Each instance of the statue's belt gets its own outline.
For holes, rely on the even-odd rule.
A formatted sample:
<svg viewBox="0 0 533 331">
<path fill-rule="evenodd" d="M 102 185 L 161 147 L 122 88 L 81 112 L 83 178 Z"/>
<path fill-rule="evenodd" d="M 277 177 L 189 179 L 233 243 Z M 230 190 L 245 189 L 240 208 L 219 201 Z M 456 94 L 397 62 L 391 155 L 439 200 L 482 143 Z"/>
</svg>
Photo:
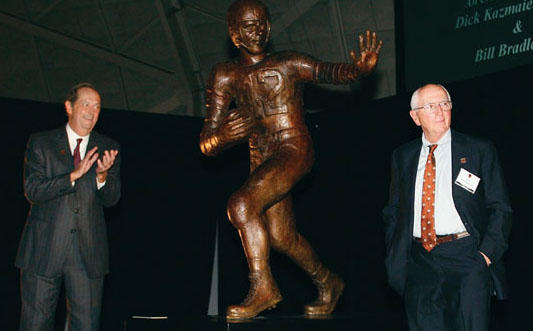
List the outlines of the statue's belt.
<svg viewBox="0 0 533 331">
<path fill-rule="evenodd" d="M 250 139 L 250 147 L 269 146 L 276 145 L 285 141 L 293 138 L 305 136 L 309 137 L 309 133 L 305 130 L 297 129 L 285 129 L 276 132 L 264 135 L 252 135 Z"/>
</svg>

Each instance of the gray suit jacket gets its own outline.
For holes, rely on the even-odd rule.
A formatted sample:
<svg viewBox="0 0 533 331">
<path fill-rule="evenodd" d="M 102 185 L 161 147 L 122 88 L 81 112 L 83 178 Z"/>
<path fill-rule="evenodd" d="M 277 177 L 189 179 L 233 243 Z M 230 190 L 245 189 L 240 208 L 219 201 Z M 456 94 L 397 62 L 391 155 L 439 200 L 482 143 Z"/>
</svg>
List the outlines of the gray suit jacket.
<svg viewBox="0 0 533 331">
<path fill-rule="evenodd" d="M 492 276 L 494 293 L 500 299 L 506 298 L 508 293 L 502 257 L 508 246 L 512 212 L 498 156 L 493 145 L 488 141 L 459 133 L 452 130 L 452 197 L 456 208 L 467 231 L 476 239 L 479 249 L 491 259 L 490 271 Z M 410 251 L 413 240 L 414 197 L 417 167 L 423 141 L 419 138 L 396 149 L 392 154 L 391 181 L 388 205 L 383 209 L 386 250 L 386 266 L 390 285 L 400 294 L 403 294 L 406 280 L 407 263 L 410 258 Z M 457 177 L 461 167 L 482 179 L 473 195 L 453 183 Z"/>
<path fill-rule="evenodd" d="M 15 264 L 19 268 L 47 277 L 54 277 L 60 274 L 70 239 L 74 232 L 79 236 L 79 245 L 81 256 L 87 271 L 89 278 L 99 278 L 109 272 L 107 237 L 103 206 L 112 206 L 120 199 L 120 152 L 113 166 L 109 171 L 106 183 L 99 191 L 96 186 L 96 164 L 72 186 L 70 180 L 70 173 L 74 168 L 73 158 L 70 152 L 65 126 L 58 129 L 33 134 L 28 142 L 24 163 L 24 189 L 25 195 L 31 206 L 23 232 Z M 118 143 L 105 136 L 93 131 L 88 142 L 87 151 L 97 145 L 99 153 L 112 149 L 120 150 Z"/>
</svg>

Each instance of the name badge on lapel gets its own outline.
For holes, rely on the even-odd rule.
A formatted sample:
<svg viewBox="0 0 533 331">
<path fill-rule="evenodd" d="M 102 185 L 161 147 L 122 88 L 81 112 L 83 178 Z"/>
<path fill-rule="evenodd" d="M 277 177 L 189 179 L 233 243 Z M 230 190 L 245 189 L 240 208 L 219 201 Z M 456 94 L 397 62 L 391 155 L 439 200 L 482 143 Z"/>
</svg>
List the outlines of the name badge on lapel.
<svg viewBox="0 0 533 331">
<path fill-rule="evenodd" d="M 479 177 L 471 173 L 463 168 L 461 168 L 459 173 L 455 181 L 455 184 L 463 188 L 473 194 L 476 190 L 479 183 L 480 179 Z"/>
</svg>

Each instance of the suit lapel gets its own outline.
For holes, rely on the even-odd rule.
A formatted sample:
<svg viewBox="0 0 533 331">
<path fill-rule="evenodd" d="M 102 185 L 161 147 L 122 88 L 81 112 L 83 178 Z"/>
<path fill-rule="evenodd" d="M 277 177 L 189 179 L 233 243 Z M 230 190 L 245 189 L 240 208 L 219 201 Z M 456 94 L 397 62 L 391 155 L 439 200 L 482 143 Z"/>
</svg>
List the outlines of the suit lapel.
<svg viewBox="0 0 533 331">
<path fill-rule="evenodd" d="M 90 151 L 90 150 L 96 146 L 97 146 L 98 140 L 97 134 L 93 131 L 94 132 L 91 132 L 88 143 L 86 151 L 86 153 Z M 96 151 L 99 152 L 101 151 Z"/>
<path fill-rule="evenodd" d="M 460 160 L 463 158 L 466 160 L 469 156 L 464 141 L 464 137 L 452 130 L 451 133 L 451 140 L 452 173 L 451 183 L 452 187 L 452 195 L 454 203 L 458 212 L 462 219 L 461 211 L 462 209 L 460 205 L 462 200 L 458 191 L 463 189 L 454 183 L 458 175 L 461 168 Z"/>
<path fill-rule="evenodd" d="M 420 139 L 408 150 L 406 157 L 406 169 L 409 169 L 406 174 L 406 182 L 408 186 L 409 198 L 408 202 L 409 210 L 408 216 L 409 232 L 411 236 L 413 232 L 414 206 L 414 201 L 416 178 L 417 171 L 422 145 L 422 140 Z"/>
<path fill-rule="evenodd" d="M 67 134 L 65 126 L 61 128 L 57 129 L 57 133 L 55 141 L 54 151 L 59 154 L 59 159 L 62 163 L 66 165 L 68 169 L 74 169 L 74 165 L 73 158 L 71 152 Z"/>
<path fill-rule="evenodd" d="M 74 170 L 74 162 L 69 143 L 66 129 L 66 125 L 56 130 L 57 132 L 55 140 L 54 151 L 57 151 L 59 155 L 58 159 L 62 164 L 62 169 L 67 169 L 70 173 L 70 171 Z M 74 192 L 74 195 L 67 195 L 66 198 L 72 209 L 77 207 L 76 199 L 72 199 L 76 196 L 77 192 Z"/>
</svg>

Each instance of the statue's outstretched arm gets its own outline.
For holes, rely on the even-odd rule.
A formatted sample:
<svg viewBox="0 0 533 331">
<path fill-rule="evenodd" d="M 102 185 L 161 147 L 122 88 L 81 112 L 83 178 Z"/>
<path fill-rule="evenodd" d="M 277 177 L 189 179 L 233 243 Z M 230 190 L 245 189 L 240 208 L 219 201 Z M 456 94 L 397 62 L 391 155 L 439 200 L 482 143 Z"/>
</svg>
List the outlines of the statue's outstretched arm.
<svg viewBox="0 0 533 331">
<path fill-rule="evenodd" d="M 377 41 L 377 37 L 375 32 L 371 32 L 367 30 L 365 36 L 361 35 L 358 35 L 360 52 L 357 55 L 355 51 L 350 51 L 350 55 L 353 60 L 353 63 L 338 63 L 318 62 L 314 67 L 313 77 L 312 80 L 319 83 L 324 83 L 343 84 L 358 80 L 361 77 L 371 72 L 377 64 L 379 55 L 382 45 L 382 41 Z"/>
</svg>

